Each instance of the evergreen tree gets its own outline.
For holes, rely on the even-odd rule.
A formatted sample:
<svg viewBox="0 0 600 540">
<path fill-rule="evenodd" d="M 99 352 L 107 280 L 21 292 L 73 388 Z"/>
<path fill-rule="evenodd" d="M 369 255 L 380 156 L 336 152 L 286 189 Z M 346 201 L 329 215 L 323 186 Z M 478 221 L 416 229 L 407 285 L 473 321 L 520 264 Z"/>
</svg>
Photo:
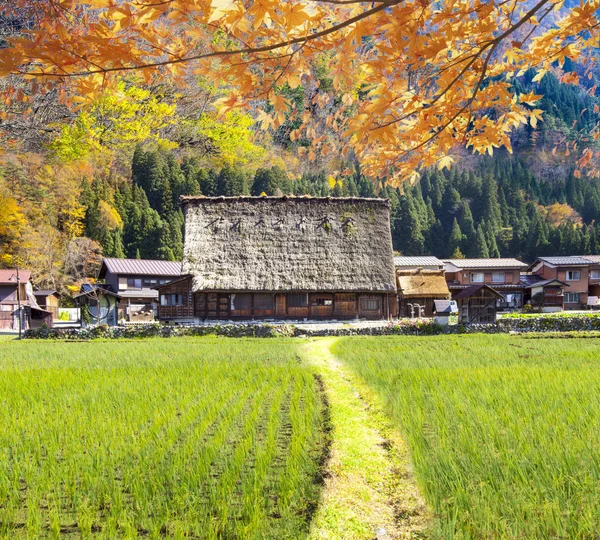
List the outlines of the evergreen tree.
<svg viewBox="0 0 600 540">
<path fill-rule="evenodd" d="M 489 258 L 490 255 L 485 237 L 484 231 L 480 223 L 480 225 L 477 228 L 475 250 L 475 258 Z"/>
<path fill-rule="evenodd" d="M 454 218 L 451 231 L 449 237 L 447 250 L 449 255 L 453 253 L 458 250 L 459 252 L 463 241 L 463 235 L 461 231 L 460 227 L 456 218 Z"/>
</svg>

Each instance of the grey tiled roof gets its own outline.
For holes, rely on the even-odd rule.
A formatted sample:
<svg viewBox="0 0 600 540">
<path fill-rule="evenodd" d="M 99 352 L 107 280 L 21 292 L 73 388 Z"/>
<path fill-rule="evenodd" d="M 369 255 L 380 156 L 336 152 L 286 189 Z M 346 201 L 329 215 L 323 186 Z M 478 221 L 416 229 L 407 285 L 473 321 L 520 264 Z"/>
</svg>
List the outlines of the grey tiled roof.
<svg viewBox="0 0 600 540">
<path fill-rule="evenodd" d="M 412 257 L 408 256 L 394 256 L 394 263 L 396 267 L 407 266 L 416 267 L 435 266 L 439 267 L 443 267 L 443 262 L 435 256 L 416 256 Z"/>
<path fill-rule="evenodd" d="M 578 256 L 576 257 L 581 257 L 589 260 L 593 262 L 593 263 L 600 264 L 600 255 L 584 255 L 582 256 Z"/>
<path fill-rule="evenodd" d="M 447 259 L 443 262 L 449 262 L 458 268 L 467 269 L 473 268 L 492 269 L 523 268 L 524 268 L 528 265 L 514 258 L 481 258 L 477 259 Z"/>
<path fill-rule="evenodd" d="M 178 262 L 158 260 L 132 259 L 104 258 L 103 263 L 107 270 L 114 274 L 135 275 L 158 276 L 180 276 L 182 263 Z"/>
<path fill-rule="evenodd" d="M 590 264 L 593 262 L 588 258 L 581 256 L 556 256 L 554 257 L 539 257 L 539 260 L 555 266 L 569 266 L 578 265 L 585 266 Z"/>
</svg>

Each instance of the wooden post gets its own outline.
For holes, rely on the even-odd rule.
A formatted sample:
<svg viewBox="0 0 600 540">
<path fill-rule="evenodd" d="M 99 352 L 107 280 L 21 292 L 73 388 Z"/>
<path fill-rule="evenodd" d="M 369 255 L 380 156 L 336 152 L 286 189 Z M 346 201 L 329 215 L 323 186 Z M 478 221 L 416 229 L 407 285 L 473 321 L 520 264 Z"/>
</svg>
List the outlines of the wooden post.
<svg viewBox="0 0 600 540">
<path fill-rule="evenodd" d="M 20 283 L 20 277 L 18 264 L 16 268 L 17 291 L 18 314 L 18 319 L 19 339 L 23 338 L 22 337 L 22 317 L 21 306 Z"/>
</svg>

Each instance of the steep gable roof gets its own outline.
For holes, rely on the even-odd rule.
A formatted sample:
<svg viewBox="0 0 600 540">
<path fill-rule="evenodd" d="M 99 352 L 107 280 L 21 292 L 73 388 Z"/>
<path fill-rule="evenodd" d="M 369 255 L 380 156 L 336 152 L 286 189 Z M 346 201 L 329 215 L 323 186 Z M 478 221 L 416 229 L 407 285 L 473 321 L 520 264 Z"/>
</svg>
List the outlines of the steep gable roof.
<svg viewBox="0 0 600 540">
<path fill-rule="evenodd" d="M 398 294 L 405 298 L 415 297 L 428 298 L 450 298 L 450 294 L 443 270 L 422 270 L 397 270 L 397 276 Z"/>
<path fill-rule="evenodd" d="M 388 201 L 380 199 L 284 197 L 183 197 L 185 220 L 185 239 L 183 273 L 193 275 L 192 290 L 267 291 L 348 291 L 395 292 L 395 281 Z"/>
<path fill-rule="evenodd" d="M 0 269 L 0 284 L 12 284 L 16 285 L 17 277 L 17 269 Z M 31 276 L 31 271 L 19 269 L 19 276 L 20 282 L 24 284 L 30 280 Z"/>
</svg>

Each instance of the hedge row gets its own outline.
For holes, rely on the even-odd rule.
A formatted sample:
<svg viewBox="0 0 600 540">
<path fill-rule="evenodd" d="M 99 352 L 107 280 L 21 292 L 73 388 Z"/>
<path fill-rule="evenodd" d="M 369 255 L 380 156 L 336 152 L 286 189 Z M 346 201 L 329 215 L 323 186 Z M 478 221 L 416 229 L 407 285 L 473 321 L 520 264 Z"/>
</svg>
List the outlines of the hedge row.
<svg viewBox="0 0 600 540">
<path fill-rule="evenodd" d="M 431 335 L 477 333 L 508 333 L 590 331 L 600 331 L 600 315 L 596 317 L 587 316 L 522 318 L 500 319 L 496 324 L 478 325 L 452 325 L 444 326 L 437 324 L 432 320 L 398 321 L 385 326 L 356 328 L 344 327 L 320 329 L 299 328 L 293 325 L 249 324 L 222 324 L 195 326 L 167 326 L 158 324 L 121 327 L 112 327 L 104 326 L 83 328 L 55 329 L 38 329 L 26 331 L 25 338 L 34 339 L 86 340 L 102 338 L 107 339 L 217 335 L 231 337 L 267 337 L 284 336 L 289 337 L 308 336 L 391 335 Z"/>
</svg>

